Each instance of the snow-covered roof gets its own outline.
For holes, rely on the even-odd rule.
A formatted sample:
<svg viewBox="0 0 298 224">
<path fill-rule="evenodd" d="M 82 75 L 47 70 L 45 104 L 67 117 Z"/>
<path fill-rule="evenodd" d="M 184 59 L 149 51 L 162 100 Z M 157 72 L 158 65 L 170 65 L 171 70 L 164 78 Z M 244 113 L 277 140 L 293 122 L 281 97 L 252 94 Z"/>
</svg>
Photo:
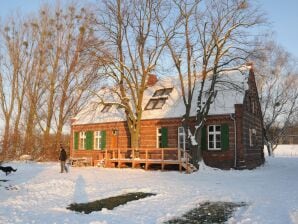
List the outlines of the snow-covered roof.
<svg viewBox="0 0 298 224">
<path fill-rule="evenodd" d="M 142 116 L 142 120 L 151 119 L 176 118 L 182 117 L 185 113 L 185 106 L 183 101 L 179 79 L 176 77 L 168 77 L 164 78 L 160 78 L 156 84 L 146 89 L 144 93 L 144 97 L 142 106 L 144 110 Z M 217 94 L 216 98 L 210 107 L 209 115 L 214 115 L 234 113 L 234 105 L 243 103 L 245 91 L 248 87 L 247 82 L 248 78 L 249 68 L 244 71 L 231 71 L 220 75 L 219 81 L 216 86 Z M 76 125 L 80 124 L 101 123 L 121 121 L 125 121 L 126 119 L 123 109 L 119 109 L 118 105 L 113 105 L 111 109 L 107 112 L 102 112 L 104 105 L 99 105 L 95 97 L 92 102 L 92 99 L 83 110 L 75 117 L 76 121 L 72 124 Z M 165 88 L 173 88 L 171 92 L 167 97 L 166 103 L 159 109 L 146 110 L 145 108 L 149 101 L 153 96 L 156 90 L 163 89 Z M 197 98 L 199 93 L 200 83 L 200 79 L 196 84 L 196 88 L 194 92 L 194 96 L 192 101 L 191 116 L 195 116 L 196 114 Z M 117 102 L 117 97 L 114 95 L 106 88 L 101 91 L 100 95 L 106 99 L 106 102 Z M 207 88 L 211 82 L 207 80 Z"/>
</svg>

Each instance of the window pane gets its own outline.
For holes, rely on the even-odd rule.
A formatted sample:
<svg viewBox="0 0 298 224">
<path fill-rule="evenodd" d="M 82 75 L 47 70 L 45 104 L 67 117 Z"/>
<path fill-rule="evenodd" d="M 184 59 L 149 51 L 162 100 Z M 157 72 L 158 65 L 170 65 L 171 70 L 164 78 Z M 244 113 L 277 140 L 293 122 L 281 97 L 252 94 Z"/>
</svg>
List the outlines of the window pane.
<svg viewBox="0 0 298 224">
<path fill-rule="evenodd" d="M 180 150 L 181 149 L 184 149 L 185 145 L 185 136 L 184 129 L 183 127 L 179 127 L 178 130 L 179 145 Z"/>
<path fill-rule="evenodd" d="M 179 143 L 179 148 L 183 149 L 184 145 L 184 141 L 183 137 L 181 138 L 180 136 Z"/>
<path fill-rule="evenodd" d="M 157 109 L 161 109 L 162 107 L 165 103 L 165 99 L 159 99 L 156 104 L 154 108 Z"/>
<path fill-rule="evenodd" d="M 216 131 L 220 131 L 220 126 L 216 126 Z"/>
<path fill-rule="evenodd" d="M 158 140 L 159 142 L 159 148 L 162 148 L 162 136 L 159 136 Z"/>
<path fill-rule="evenodd" d="M 100 111 L 104 113 L 109 111 L 112 106 L 113 105 L 105 105 L 102 110 L 103 111 Z"/>
<path fill-rule="evenodd" d="M 169 95 L 171 93 L 172 89 L 173 88 L 164 88 L 166 89 L 162 89 L 156 90 L 153 96 L 153 97 L 164 96 Z"/>
<path fill-rule="evenodd" d="M 99 141 L 99 140 L 100 139 L 96 138 L 96 146 L 95 144 L 96 149 L 99 149 L 99 144 L 100 146 Z"/>
<path fill-rule="evenodd" d="M 220 142 L 216 142 L 216 148 L 221 148 Z"/>
<path fill-rule="evenodd" d="M 209 126 L 209 132 L 213 132 L 214 130 L 214 126 Z"/>
<path fill-rule="evenodd" d="M 158 131 L 159 137 L 161 134 L 161 128 L 159 128 Z"/>
<path fill-rule="evenodd" d="M 164 89 L 159 89 L 161 90 L 156 90 L 153 96 L 156 97 L 154 96 L 159 96 L 163 95 Z"/>
<path fill-rule="evenodd" d="M 172 92 L 172 88 L 167 88 L 166 90 L 165 88 L 164 95 L 168 95 Z"/>
<path fill-rule="evenodd" d="M 156 102 L 156 100 L 155 99 L 151 99 L 148 103 L 145 109 L 149 109 L 147 110 L 153 109 Z"/>
<path fill-rule="evenodd" d="M 80 132 L 80 138 L 85 138 L 85 132 Z"/>
<path fill-rule="evenodd" d="M 214 141 L 214 135 L 209 135 L 209 141 Z"/>
<path fill-rule="evenodd" d="M 214 143 L 213 142 L 209 142 L 209 148 L 213 149 L 214 147 Z"/>
<path fill-rule="evenodd" d="M 178 133 L 183 135 L 184 134 L 184 130 L 183 127 L 179 127 L 178 129 Z"/>
<path fill-rule="evenodd" d="M 95 138 L 94 143 L 94 148 L 96 149 L 100 149 L 101 136 L 101 132 L 99 131 L 95 131 L 95 132 L 94 136 L 95 134 L 94 140 Z"/>
<path fill-rule="evenodd" d="M 220 140 L 220 135 L 218 134 L 216 134 L 216 141 L 220 141 L 221 139 Z"/>
</svg>

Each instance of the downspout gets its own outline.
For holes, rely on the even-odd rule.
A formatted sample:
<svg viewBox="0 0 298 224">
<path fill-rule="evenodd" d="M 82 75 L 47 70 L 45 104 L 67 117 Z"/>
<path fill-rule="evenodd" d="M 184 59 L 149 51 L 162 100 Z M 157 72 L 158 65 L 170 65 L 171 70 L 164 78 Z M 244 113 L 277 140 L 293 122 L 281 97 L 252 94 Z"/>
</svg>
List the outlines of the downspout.
<svg viewBox="0 0 298 224">
<path fill-rule="evenodd" d="M 236 124 L 236 120 L 234 116 L 232 115 L 234 114 L 230 114 L 230 118 L 233 120 L 234 124 L 234 133 L 235 137 L 233 138 L 235 138 L 234 142 L 235 140 L 234 147 L 234 168 L 238 167 L 237 166 L 237 133 Z"/>
</svg>

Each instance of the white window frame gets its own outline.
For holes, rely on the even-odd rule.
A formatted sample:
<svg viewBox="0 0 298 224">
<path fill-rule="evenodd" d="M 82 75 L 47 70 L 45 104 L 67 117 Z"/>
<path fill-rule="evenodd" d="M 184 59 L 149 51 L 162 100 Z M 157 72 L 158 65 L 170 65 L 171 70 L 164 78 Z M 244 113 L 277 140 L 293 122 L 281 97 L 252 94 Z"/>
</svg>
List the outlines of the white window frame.
<svg viewBox="0 0 298 224">
<path fill-rule="evenodd" d="M 249 128 L 249 146 L 251 147 L 255 146 L 256 142 L 255 143 L 256 129 L 252 128 Z"/>
<path fill-rule="evenodd" d="M 256 112 L 255 107 L 255 103 L 256 102 L 252 101 L 252 113 L 255 114 Z"/>
<path fill-rule="evenodd" d="M 81 149 L 85 149 L 86 136 L 86 132 L 82 131 L 84 132 L 80 132 L 79 139 L 79 148 Z"/>
<path fill-rule="evenodd" d="M 183 148 L 181 149 L 185 150 L 186 142 L 185 140 L 186 138 L 185 132 L 183 127 L 178 127 L 178 147 L 179 149 L 181 144 L 180 140 L 180 136 L 182 136 L 183 142 L 182 141 L 183 145 Z"/>
<path fill-rule="evenodd" d="M 101 148 L 101 131 L 95 131 L 94 134 L 94 149 L 96 150 L 100 150 Z"/>
<path fill-rule="evenodd" d="M 160 148 L 159 144 L 160 146 L 159 142 L 160 143 L 159 137 L 160 138 L 162 135 L 161 131 L 162 127 L 157 127 L 156 132 L 156 148 Z"/>
<path fill-rule="evenodd" d="M 208 150 L 212 150 L 214 151 L 221 150 L 221 148 L 222 147 L 218 148 L 216 146 L 216 135 L 219 135 L 220 137 L 220 147 L 221 145 L 221 129 L 221 125 L 208 125 L 208 136 L 207 134 L 208 141 Z M 213 137 L 213 141 L 210 141 L 210 140 L 209 136 L 212 135 Z M 210 148 L 210 144 L 209 143 L 212 142 L 213 142 L 213 148 Z M 216 131 L 216 128 L 217 126 L 220 127 L 220 130 L 218 131 Z M 213 127 L 213 131 L 210 131 L 210 127 Z"/>
</svg>

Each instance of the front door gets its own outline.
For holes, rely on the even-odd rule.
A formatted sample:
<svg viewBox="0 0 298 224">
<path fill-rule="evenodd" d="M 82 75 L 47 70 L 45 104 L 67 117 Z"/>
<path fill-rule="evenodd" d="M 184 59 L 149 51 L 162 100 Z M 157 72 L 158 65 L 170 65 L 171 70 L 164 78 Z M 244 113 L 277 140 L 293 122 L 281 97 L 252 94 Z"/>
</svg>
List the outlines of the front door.
<svg viewBox="0 0 298 224">
<path fill-rule="evenodd" d="M 112 130 L 111 141 L 111 149 L 117 149 L 118 147 L 118 137 L 119 133 L 118 129 L 114 129 Z"/>
</svg>

